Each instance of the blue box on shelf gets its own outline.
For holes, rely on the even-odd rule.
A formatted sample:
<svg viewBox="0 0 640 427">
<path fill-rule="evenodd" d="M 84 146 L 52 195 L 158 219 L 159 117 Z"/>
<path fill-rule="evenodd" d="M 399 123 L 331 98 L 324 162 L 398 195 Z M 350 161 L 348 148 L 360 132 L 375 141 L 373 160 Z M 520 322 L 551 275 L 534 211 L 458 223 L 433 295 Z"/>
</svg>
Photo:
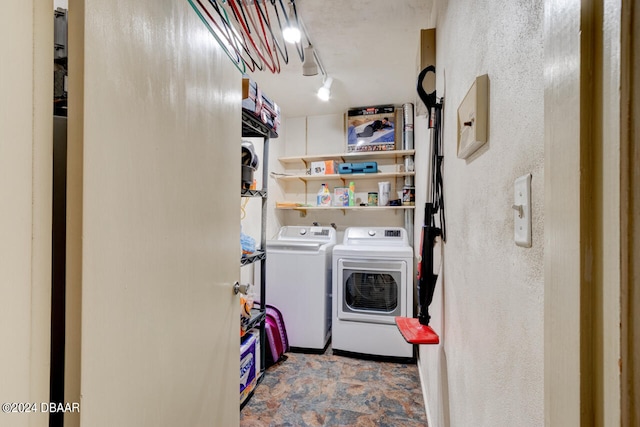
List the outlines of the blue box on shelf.
<svg viewBox="0 0 640 427">
<path fill-rule="evenodd" d="M 364 173 L 378 173 L 377 162 L 363 162 L 361 163 L 343 163 L 339 165 L 339 174 Z"/>
</svg>

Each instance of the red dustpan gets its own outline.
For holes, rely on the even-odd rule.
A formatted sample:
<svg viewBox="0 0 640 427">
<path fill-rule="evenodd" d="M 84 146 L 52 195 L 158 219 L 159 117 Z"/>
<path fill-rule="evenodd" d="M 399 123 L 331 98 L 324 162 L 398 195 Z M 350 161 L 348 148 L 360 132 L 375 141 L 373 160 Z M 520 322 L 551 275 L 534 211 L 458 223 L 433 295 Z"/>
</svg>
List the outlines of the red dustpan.
<svg viewBox="0 0 640 427">
<path fill-rule="evenodd" d="M 395 317 L 395 322 L 404 339 L 409 343 L 414 344 L 439 344 L 439 337 L 435 331 L 429 326 L 420 324 L 418 318 Z"/>
</svg>

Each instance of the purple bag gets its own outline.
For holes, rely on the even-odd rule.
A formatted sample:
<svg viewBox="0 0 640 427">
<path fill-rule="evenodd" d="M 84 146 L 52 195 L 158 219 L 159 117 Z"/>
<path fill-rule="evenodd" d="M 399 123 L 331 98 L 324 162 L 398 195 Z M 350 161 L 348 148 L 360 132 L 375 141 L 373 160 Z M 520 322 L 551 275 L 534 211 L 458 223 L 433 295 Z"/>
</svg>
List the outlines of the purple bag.
<svg viewBox="0 0 640 427">
<path fill-rule="evenodd" d="M 284 320 L 280 311 L 275 307 L 271 305 L 266 305 L 265 333 L 267 342 L 266 361 L 266 367 L 273 365 L 281 359 L 285 352 L 289 351 L 289 345 Z"/>
</svg>

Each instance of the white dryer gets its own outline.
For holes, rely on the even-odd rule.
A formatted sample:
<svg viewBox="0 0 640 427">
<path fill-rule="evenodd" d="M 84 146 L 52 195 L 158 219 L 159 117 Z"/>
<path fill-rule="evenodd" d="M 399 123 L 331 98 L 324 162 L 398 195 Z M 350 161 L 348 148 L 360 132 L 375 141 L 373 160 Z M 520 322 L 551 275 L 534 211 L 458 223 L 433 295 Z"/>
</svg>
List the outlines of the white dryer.
<svg viewBox="0 0 640 427">
<path fill-rule="evenodd" d="M 332 349 L 342 351 L 380 356 L 413 358 L 413 345 L 406 342 L 397 328 L 394 320 L 396 316 L 413 317 L 413 248 L 409 245 L 405 229 L 398 227 L 352 227 L 346 229 L 342 244 L 333 248 L 333 316 Z"/>
<path fill-rule="evenodd" d="M 267 241 L 266 297 L 265 301 L 279 309 L 283 316 L 290 346 L 294 349 L 317 351 L 324 350 L 331 335 L 331 310 L 332 250 L 336 243 L 336 230 L 331 227 L 323 227 L 283 226 L 273 240 Z"/>
</svg>

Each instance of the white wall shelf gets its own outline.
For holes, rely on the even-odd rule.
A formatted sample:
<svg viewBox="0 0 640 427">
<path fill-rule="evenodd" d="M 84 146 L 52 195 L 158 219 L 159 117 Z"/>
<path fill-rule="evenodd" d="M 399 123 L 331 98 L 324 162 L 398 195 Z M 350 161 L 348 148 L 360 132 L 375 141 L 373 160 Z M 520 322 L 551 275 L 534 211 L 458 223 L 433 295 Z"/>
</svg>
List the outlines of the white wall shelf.
<svg viewBox="0 0 640 427">
<path fill-rule="evenodd" d="M 298 164 L 304 164 L 305 166 L 314 161 L 333 160 L 344 162 L 351 162 L 361 160 L 367 160 L 374 161 L 378 159 L 392 159 L 396 162 L 399 162 L 405 156 L 412 156 L 415 154 L 415 150 L 392 150 L 388 151 L 373 151 L 363 152 L 343 153 L 322 155 L 296 156 L 278 158 L 279 162 L 285 166 L 290 166 Z"/>
<path fill-rule="evenodd" d="M 274 174 L 274 176 L 277 180 L 285 182 L 298 181 L 308 182 L 311 181 L 321 181 L 336 180 L 349 181 L 371 179 L 379 180 L 388 178 L 393 179 L 408 176 L 414 176 L 416 172 L 379 172 L 377 173 L 340 174 L 316 175 L 280 175 Z"/>
<path fill-rule="evenodd" d="M 272 177 L 282 184 L 299 182 L 304 184 L 305 202 L 290 202 L 286 201 L 276 203 L 276 209 L 283 211 L 298 211 L 303 218 L 309 212 L 330 212 L 341 211 L 343 215 L 356 211 L 360 213 L 391 212 L 408 212 L 413 213 L 415 206 L 411 205 L 391 206 L 316 206 L 308 201 L 311 196 L 307 188 L 309 183 L 341 181 L 343 185 L 351 181 L 364 181 L 364 188 L 373 188 L 375 184 L 365 181 L 376 181 L 387 180 L 396 183 L 401 180 L 413 182 L 414 173 L 413 166 L 413 158 L 416 150 L 403 150 L 374 151 L 282 157 L 278 159 L 285 169 L 285 173 L 272 173 Z M 322 174 L 312 175 L 305 173 L 312 162 L 323 161 L 332 160 L 341 163 L 347 163 L 365 161 L 381 161 L 385 164 L 378 172 L 372 173 L 340 174 Z M 410 169 L 406 170 L 406 158 L 410 158 Z M 400 173 L 399 169 L 403 169 Z"/>
<path fill-rule="evenodd" d="M 386 211 L 398 211 L 411 210 L 415 209 L 415 206 L 409 205 L 404 205 L 400 206 L 342 206 L 344 207 L 336 206 L 327 207 L 329 206 L 277 206 L 276 209 L 281 210 L 289 210 L 298 211 L 304 218 L 308 211 L 342 211 L 343 214 L 353 211 L 368 212 L 370 213 Z"/>
</svg>

